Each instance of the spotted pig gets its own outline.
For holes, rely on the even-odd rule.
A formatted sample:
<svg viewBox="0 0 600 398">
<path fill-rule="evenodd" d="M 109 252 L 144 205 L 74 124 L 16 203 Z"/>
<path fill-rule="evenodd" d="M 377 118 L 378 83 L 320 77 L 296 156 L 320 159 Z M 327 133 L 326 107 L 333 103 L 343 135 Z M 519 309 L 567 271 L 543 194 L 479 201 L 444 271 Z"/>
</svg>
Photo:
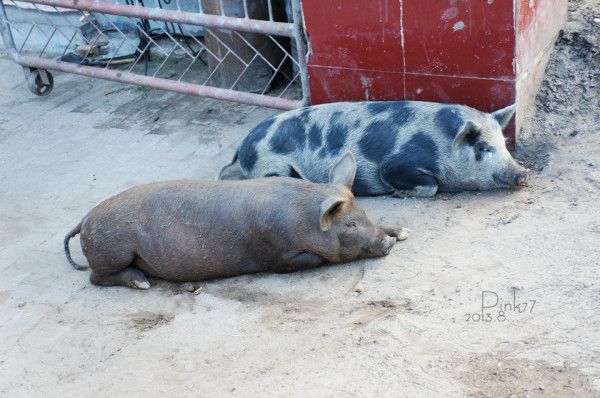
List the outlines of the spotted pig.
<svg viewBox="0 0 600 398">
<path fill-rule="evenodd" d="M 489 114 L 466 106 L 414 101 L 391 102 L 370 102 L 336 103 L 305 107 L 279 114 L 267 119 L 254 128 L 244 139 L 230 164 L 224 167 L 219 174 L 219 179 L 239 179 L 278 176 L 297 177 L 319 183 L 327 182 L 330 171 L 345 153 L 350 152 L 355 156 L 358 169 L 352 189 L 355 195 L 381 195 L 390 194 L 416 196 L 432 196 L 441 191 L 480 190 L 519 187 L 526 183 L 530 172 L 516 162 L 507 149 L 502 131 L 509 123 L 515 111 L 514 105 Z"/>
</svg>

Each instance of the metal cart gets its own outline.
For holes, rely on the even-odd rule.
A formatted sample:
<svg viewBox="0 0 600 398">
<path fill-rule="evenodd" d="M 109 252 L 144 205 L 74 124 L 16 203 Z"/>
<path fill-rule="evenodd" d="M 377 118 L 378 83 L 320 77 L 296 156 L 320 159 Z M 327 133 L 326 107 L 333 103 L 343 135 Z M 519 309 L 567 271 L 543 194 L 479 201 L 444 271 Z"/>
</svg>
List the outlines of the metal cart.
<svg viewBox="0 0 600 398">
<path fill-rule="evenodd" d="M 0 33 L 9 57 L 23 67 L 30 90 L 37 95 L 46 95 L 51 92 L 54 82 L 51 70 L 194 95 L 289 110 L 309 103 L 306 62 L 306 45 L 303 32 L 300 0 L 145 0 L 60 0 L 0 0 Z"/>
</svg>

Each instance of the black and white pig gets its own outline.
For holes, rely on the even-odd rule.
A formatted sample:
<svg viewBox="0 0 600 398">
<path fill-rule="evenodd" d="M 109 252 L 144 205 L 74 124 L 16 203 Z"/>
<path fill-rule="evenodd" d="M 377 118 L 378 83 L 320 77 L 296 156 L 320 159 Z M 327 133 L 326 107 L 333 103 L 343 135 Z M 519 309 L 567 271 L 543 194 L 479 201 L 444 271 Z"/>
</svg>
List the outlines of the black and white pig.
<svg viewBox="0 0 600 398">
<path fill-rule="evenodd" d="M 326 183 L 333 167 L 347 151 L 354 153 L 358 166 L 353 192 L 357 195 L 380 195 L 389 194 L 413 196 L 433 196 L 439 191 L 480 190 L 517 187 L 525 184 L 530 172 L 516 162 L 507 149 L 502 131 L 509 123 L 516 109 L 513 105 L 490 114 L 466 106 L 414 101 L 370 102 L 336 103 L 306 107 L 282 113 L 267 119 L 254 128 L 243 141 L 230 164 L 221 169 L 218 179 L 238 179 L 274 176 L 293 176 L 320 183 Z"/>
</svg>

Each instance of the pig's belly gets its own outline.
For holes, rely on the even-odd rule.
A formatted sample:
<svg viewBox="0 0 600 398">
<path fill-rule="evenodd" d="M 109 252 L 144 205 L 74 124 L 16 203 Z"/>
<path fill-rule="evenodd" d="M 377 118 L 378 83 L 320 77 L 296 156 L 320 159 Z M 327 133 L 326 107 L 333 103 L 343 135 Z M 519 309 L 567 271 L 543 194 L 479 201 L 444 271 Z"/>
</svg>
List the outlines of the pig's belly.
<svg viewBox="0 0 600 398">
<path fill-rule="evenodd" d="M 135 265 L 150 276 L 173 281 L 193 281 L 207 279 L 227 277 L 263 271 L 269 268 L 273 260 L 268 252 L 265 258 L 257 259 L 255 254 L 247 248 L 242 236 L 234 240 L 227 241 L 207 238 L 212 233 L 216 235 L 216 231 L 209 231 L 203 235 L 196 231 L 186 231 L 180 234 L 182 226 L 174 226 L 155 232 L 153 238 L 141 240 L 136 252 Z"/>
<path fill-rule="evenodd" d="M 266 270 L 265 264 L 260 264 L 249 259 L 234 263 L 206 261 L 207 259 L 199 258 L 195 259 L 182 257 L 184 258 L 173 258 L 162 261 L 155 259 L 145 259 L 141 257 L 137 257 L 134 261 L 135 266 L 149 276 L 175 282 L 197 281 L 208 279 L 230 277 L 245 274 L 259 272 Z"/>
</svg>

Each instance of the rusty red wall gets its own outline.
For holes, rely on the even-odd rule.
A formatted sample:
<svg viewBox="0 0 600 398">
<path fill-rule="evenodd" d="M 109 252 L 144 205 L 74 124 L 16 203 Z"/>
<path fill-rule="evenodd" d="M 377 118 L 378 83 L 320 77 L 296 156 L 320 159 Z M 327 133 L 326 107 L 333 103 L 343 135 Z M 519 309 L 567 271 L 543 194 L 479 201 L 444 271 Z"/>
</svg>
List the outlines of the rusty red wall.
<svg viewBox="0 0 600 398">
<path fill-rule="evenodd" d="M 559 28 L 567 21 L 568 0 L 518 0 L 516 8 L 517 12 L 516 20 L 517 32 L 517 56 L 516 61 L 517 79 L 516 83 L 518 108 L 516 118 L 516 125 L 520 127 L 527 110 L 535 98 L 544 75 L 545 67 L 551 54 L 555 38 Z"/>
<path fill-rule="evenodd" d="M 486 111 L 492 111 L 514 103 L 517 97 L 518 66 L 530 64 L 552 39 L 565 19 L 567 0 L 491 0 L 302 0 L 303 10 L 311 51 L 308 65 L 312 104 L 351 100 L 392 100 L 403 99 L 462 103 Z"/>
</svg>

